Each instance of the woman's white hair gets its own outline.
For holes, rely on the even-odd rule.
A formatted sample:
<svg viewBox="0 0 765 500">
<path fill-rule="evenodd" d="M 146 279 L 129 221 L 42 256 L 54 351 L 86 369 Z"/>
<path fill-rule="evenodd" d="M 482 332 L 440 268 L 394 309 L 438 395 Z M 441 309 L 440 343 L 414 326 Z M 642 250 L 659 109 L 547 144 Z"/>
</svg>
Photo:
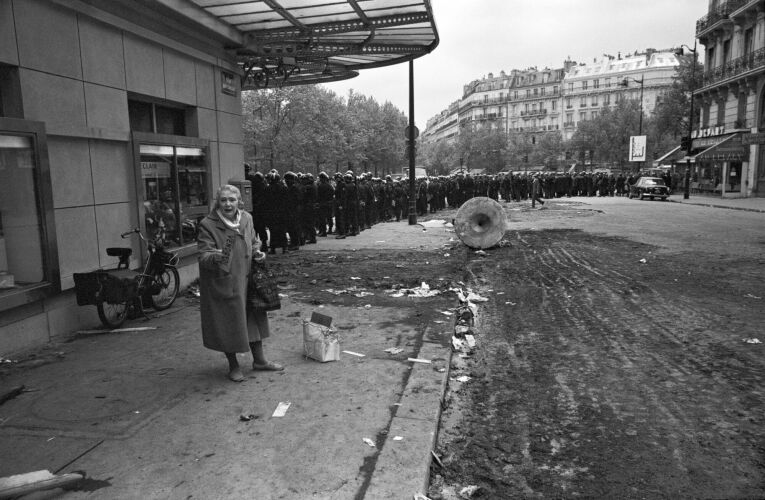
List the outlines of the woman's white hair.
<svg viewBox="0 0 765 500">
<path fill-rule="evenodd" d="M 212 208 L 216 210 L 220 208 L 220 197 L 223 192 L 230 192 L 236 195 L 237 199 L 237 209 L 243 209 L 245 205 L 242 199 L 241 192 L 236 186 L 228 184 L 224 184 L 217 189 L 216 194 Z"/>
</svg>

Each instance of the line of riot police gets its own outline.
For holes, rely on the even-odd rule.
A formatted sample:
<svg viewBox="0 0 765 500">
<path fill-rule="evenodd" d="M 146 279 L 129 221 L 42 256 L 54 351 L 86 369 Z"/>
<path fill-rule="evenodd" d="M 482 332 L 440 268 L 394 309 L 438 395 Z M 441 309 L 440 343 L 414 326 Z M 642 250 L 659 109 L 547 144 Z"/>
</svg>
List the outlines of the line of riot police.
<svg viewBox="0 0 765 500">
<path fill-rule="evenodd" d="M 298 249 L 303 245 L 316 243 L 316 238 L 331 235 L 338 239 L 355 236 L 377 223 L 406 220 L 410 204 L 408 179 L 399 177 L 395 179 L 389 175 L 384 178 L 373 177 L 371 173 L 337 172 L 332 176 L 323 171 L 315 179 L 314 174 L 288 171 L 282 177 L 276 169 L 265 174 L 246 170 L 246 178 L 251 181 L 253 222 L 263 245 L 262 250 L 274 254 L 280 248 L 283 253 Z M 627 196 L 630 185 L 638 178 L 630 174 L 580 172 L 576 173 L 541 172 L 508 172 L 490 175 L 460 172 L 449 176 L 422 177 L 415 180 L 415 211 L 420 216 L 447 208 L 458 208 L 470 198 L 480 196 L 517 202 L 531 198 L 533 177 L 538 175 L 543 198 L 582 196 Z"/>
</svg>

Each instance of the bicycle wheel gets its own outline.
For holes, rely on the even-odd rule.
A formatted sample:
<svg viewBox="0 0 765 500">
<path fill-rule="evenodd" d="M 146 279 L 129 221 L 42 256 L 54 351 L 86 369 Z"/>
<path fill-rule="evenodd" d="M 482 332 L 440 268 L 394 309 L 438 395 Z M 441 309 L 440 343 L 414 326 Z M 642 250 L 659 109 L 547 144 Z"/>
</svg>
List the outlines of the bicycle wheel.
<svg viewBox="0 0 765 500">
<path fill-rule="evenodd" d="M 152 305 L 155 310 L 164 310 L 170 307 L 174 302 L 177 296 L 179 288 L 179 275 L 176 268 L 165 266 L 161 273 L 154 275 L 153 291 L 157 291 L 150 296 Z"/>
<path fill-rule="evenodd" d="M 99 301 L 97 307 L 98 315 L 103 325 L 109 328 L 119 328 L 124 322 L 127 317 L 129 306 L 128 302 L 114 303 Z"/>
</svg>

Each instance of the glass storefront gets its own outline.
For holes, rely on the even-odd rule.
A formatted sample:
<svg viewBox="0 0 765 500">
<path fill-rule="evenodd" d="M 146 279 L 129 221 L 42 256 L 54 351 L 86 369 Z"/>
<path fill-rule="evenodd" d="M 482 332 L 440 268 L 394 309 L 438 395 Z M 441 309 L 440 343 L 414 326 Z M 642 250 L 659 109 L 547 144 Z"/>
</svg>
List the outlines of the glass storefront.
<svg viewBox="0 0 765 500">
<path fill-rule="evenodd" d="M 143 193 L 143 207 L 145 227 L 148 235 L 152 238 L 162 238 L 167 246 L 180 246 L 192 243 L 196 240 L 198 222 L 208 213 L 209 194 L 208 189 L 208 168 L 205 148 L 168 145 L 139 144 L 141 174 Z"/>
<path fill-rule="evenodd" d="M 55 240 L 55 230 L 52 220 L 52 199 L 44 127 L 41 123 L 9 118 L 0 118 L 0 311 L 36 300 L 58 289 L 59 273 Z"/>
<path fill-rule="evenodd" d="M 44 280 L 42 234 L 39 205 L 36 190 L 35 154 L 32 136 L 16 135 L 0 135 L 0 177 L 3 181 L 0 185 L 0 290 L 42 282 Z"/>
</svg>

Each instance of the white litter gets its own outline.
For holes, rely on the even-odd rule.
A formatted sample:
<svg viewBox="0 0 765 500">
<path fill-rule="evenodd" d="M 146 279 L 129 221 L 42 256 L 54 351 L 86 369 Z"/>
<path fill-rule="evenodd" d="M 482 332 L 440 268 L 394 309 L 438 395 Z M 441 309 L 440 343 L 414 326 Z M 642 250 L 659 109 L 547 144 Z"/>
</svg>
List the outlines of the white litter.
<svg viewBox="0 0 765 500">
<path fill-rule="evenodd" d="M 473 497 L 480 489 L 480 487 L 475 485 L 470 485 L 461 489 L 459 493 L 460 497 L 464 499 L 469 499 Z"/>
<path fill-rule="evenodd" d="M 743 342 L 750 344 L 759 344 L 763 343 L 758 339 L 756 338 L 748 338 L 743 340 L 745 341 Z"/>
<path fill-rule="evenodd" d="M 375 443 L 369 438 L 365 438 L 367 437 L 363 438 L 363 442 L 371 447 L 376 447 Z"/>
<path fill-rule="evenodd" d="M 430 221 L 425 221 L 418 224 L 426 228 L 430 228 L 443 227 L 445 226 L 446 222 L 445 220 L 428 220 Z"/>
<path fill-rule="evenodd" d="M 285 402 L 279 402 L 275 410 L 272 415 L 272 417 L 284 417 L 291 404 L 291 402 L 287 401 Z"/>
<path fill-rule="evenodd" d="M 643 258 L 644 259 L 640 259 L 639 262 L 643 263 L 647 263 L 647 259 Z"/>
<path fill-rule="evenodd" d="M 277 295 L 281 298 L 286 298 L 289 296 L 286 294 L 280 293 Z"/>
<path fill-rule="evenodd" d="M 351 294 L 354 296 L 360 298 L 367 296 L 370 296 L 375 295 L 371 292 L 362 291 L 357 293 Z"/>
<path fill-rule="evenodd" d="M 347 354 L 359 357 L 365 357 L 365 355 L 360 353 L 355 352 L 353 351 L 343 350 L 342 352 Z"/>
<path fill-rule="evenodd" d="M 395 441 L 399 441 L 403 440 L 403 437 L 401 436 L 394 436 L 393 439 Z"/>
<path fill-rule="evenodd" d="M 465 334 L 465 339 L 467 343 L 470 348 L 474 348 L 476 346 L 476 342 L 474 336 L 469 334 Z"/>
<path fill-rule="evenodd" d="M 387 352 L 394 355 L 403 352 L 404 349 L 399 347 L 392 347 L 385 349 L 384 352 Z"/>
<path fill-rule="evenodd" d="M 361 280 L 361 278 L 359 277 L 350 277 L 351 280 Z"/>
<path fill-rule="evenodd" d="M 411 362 L 427 364 L 429 364 L 432 362 L 429 360 L 417 358 L 408 358 L 408 361 Z"/>
<path fill-rule="evenodd" d="M 461 383 L 464 383 L 469 381 L 472 378 L 466 375 L 463 375 L 458 377 L 455 380 Z"/>
<path fill-rule="evenodd" d="M 450 311 L 441 311 L 441 313 L 447 316 L 450 316 L 454 314 Z"/>
<path fill-rule="evenodd" d="M 472 292 L 470 292 L 467 297 L 467 300 L 471 302 L 485 302 L 489 300 L 490 299 L 481 296 Z"/>
<path fill-rule="evenodd" d="M 488 254 L 484 251 L 482 250 L 478 250 L 474 252 L 476 255 L 485 256 Z"/>
<path fill-rule="evenodd" d="M 748 293 L 745 296 L 745 297 L 755 299 L 760 299 L 763 297 L 759 296 L 756 296 L 752 294 Z"/>
<path fill-rule="evenodd" d="M 372 307 L 371 304 L 367 304 L 365 305 L 364 306 L 365 309 L 370 309 Z"/>
</svg>

